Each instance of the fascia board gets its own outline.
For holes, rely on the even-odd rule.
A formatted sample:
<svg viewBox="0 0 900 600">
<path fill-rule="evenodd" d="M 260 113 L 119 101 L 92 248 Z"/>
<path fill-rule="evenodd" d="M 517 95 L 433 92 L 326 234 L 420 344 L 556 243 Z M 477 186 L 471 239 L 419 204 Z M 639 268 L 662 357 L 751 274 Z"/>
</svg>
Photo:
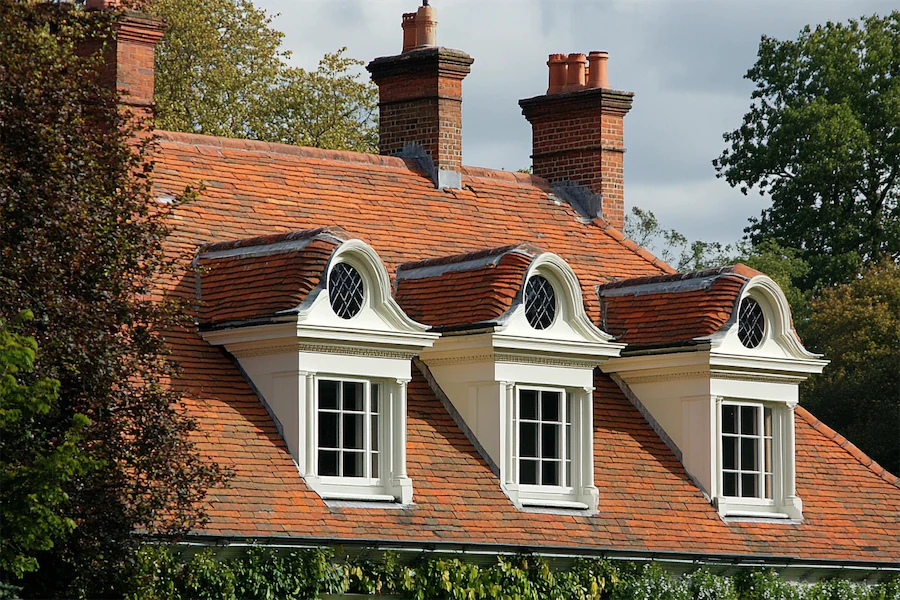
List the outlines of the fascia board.
<svg viewBox="0 0 900 600">
<path fill-rule="evenodd" d="M 710 365 L 715 368 L 720 367 L 758 372 L 783 373 L 808 375 L 821 373 L 829 361 L 815 358 L 800 358 L 794 357 L 790 358 L 744 355 L 745 356 L 710 351 Z"/>
<path fill-rule="evenodd" d="M 251 326 L 220 329 L 209 331 L 201 331 L 200 335 L 204 340 L 213 345 L 223 345 L 227 346 L 241 343 L 262 342 L 273 340 L 282 340 L 296 336 L 296 319 L 285 322 Z"/>
<path fill-rule="evenodd" d="M 298 325 L 296 331 L 297 338 L 302 341 L 310 341 L 319 340 L 331 342 L 339 342 L 351 345 L 364 345 L 401 347 L 420 350 L 433 346 L 434 342 L 439 338 L 439 334 L 428 332 L 413 332 L 378 330 L 365 330 L 350 328 L 339 328 L 331 326 Z"/>
<path fill-rule="evenodd" d="M 710 370 L 709 351 L 698 351 L 686 352 L 682 351 L 669 353 L 658 353 L 611 358 L 599 366 L 604 373 L 616 373 L 627 379 L 629 374 L 639 374 L 643 375 L 651 373 L 674 372 L 689 370 L 693 372 Z"/>
<path fill-rule="evenodd" d="M 590 342 L 584 342 L 565 340 L 544 339 L 520 336 L 506 335 L 502 333 L 495 333 L 492 337 L 493 349 L 530 354 L 550 354 L 574 357 L 593 358 L 604 360 L 614 357 L 618 357 L 625 344 L 604 341 Z"/>
<path fill-rule="evenodd" d="M 599 368 L 606 373 L 616 373 L 627 380 L 629 375 L 684 371 L 689 369 L 693 372 L 708 371 L 713 378 L 719 371 L 732 373 L 743 372 L 778 375 L 802 379 L 811 374 L 821 373 L 828 361 L 824 360 L 741 355 L 717 352 L 709 349 L 690 352 L 659 353 L 612 358 L 602 364 Z"/>
<path fill-rule="evenodd" d="M 430 359 L 469 356 L 481 356 L 486 358 L 502 352 L 505 356 L 504 362 L 509 361 L 509 355 L 552 357 L 590 362 L 597 365 L 610 358 L 618 355 L 624 344 L 604 342 L 596 343 L 587 343 L 562 340 L 544 340 L 527 337 L 505 335 L 497 333 L 479 333 L 481 334 L 444 336 L 434 344 L 433 348 L 423 353 L 423 358 L 426 362 Z"/>
<path fill-rule="evenodd" d="M 211 344 L 230 346 L 249 344 L 264 345 L 268 342 L 320 342 L 338 345 L 387 347 L 406 350 L 416 353 L 433 345 L 439 334 L 428 332 L 402 332 L 383 330 L 365 330 L 327 326 L 302 325 L 294 321 L 289 322 L 201 332 L 201 337 Z"/>
</svg>

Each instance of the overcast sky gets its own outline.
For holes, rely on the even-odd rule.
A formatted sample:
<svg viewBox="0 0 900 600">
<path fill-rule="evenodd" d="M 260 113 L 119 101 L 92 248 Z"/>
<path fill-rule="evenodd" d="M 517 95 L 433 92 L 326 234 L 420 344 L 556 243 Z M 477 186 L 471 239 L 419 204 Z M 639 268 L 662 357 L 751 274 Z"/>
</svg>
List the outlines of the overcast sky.
<svg viewBox="0 0 900 600">
<path fill-rule="evenodd" d="M 754 193 L 747 197 L 716 178 L 711 162 L 723 149 L 722 133 L 737 128 L 748 107 L 752 85 L 742 77 L 754 62 L 762 34 L 792 40 L 804 25 L 889 13 L 897 1 L 869 0 L 431 0 L 438 19 L 437 44 L 465 51 L 476 60 L 463 85 L 463 163 L 513 171 L 530 165 L 531 130 L 516 101 L 545 93 L 547 85 L 546 57 L 550 54 L 608 50 L 610 86 L 635 93 L 633 110 L 625 117 L 625 211 L 636 205 L 654 212 L 664 227 L 679 230 L 690 238 L 731 242 L 740 239 L 748 218 L 759 214 L 768 201 Z M 285 48 L 292 51 L 292 64 L 313 69 L 322 55 L 347 45 L 349 55 L 367 62 L 376 57 L 397 54 L 401 48 L 401 13 L 415 11 L 420 0 L 253 0 L 257 6 L 276 16 L 273 26 L 285 33 Z"/>
</svg>

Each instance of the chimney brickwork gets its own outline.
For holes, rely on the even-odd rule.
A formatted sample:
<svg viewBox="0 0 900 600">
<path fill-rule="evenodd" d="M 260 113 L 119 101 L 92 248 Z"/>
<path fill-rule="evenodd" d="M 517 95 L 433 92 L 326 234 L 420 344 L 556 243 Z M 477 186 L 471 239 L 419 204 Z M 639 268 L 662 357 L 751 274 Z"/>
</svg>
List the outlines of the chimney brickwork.
<svg viewBox="0 0 900 600">
<path fill-rule="evenodd" d="M 403 52 L 399 55 L 377 58 L 366 66 L 379 90 L 379 104 L 380 122 L 379 148 L 381 155 L 395 155 L 407 152 L 409 145 L 420 146 L 433 163 L 435 180 L 439 187 L 457 187 L 462 163 L 462 82 L 474 61 L 470 56 L 460 51 L 434 46 L 436 21 L 432 7 L 425 5 L 416 13 L 405 14 L 402 22 L 404 35 Z"/>
<path fill-rule="evenodd" d="M 624 116 L 631 110 L 633 94 L 600 87 L 585 87 L 589 85 L 609 84 L 606 77 L 605 53 L 591 53 L 591 66 L 597 71 L 584 73 L 583 65 L 584 55 L 571 55 L 564 61 L 563 55 L 551 55 L 548 64 L 550 68 L 550 86 L 546 95 L 520 100 L 519 104 L 533 131 L 533 173 L 553 183 L 569 182 L 578 184 L 601 197 L 601 216 L 616 228 L 624 228 Z M 577 71 L 562 78 L 562 64 L 569 68 L 574 64 Z"/>
<path fill-rule="evenodd" d="M 121 104 L 131 110 L 135 117 L 152 117 L 155 80 L 155 47 L 163 37 L 164 31 L 163 23 L 140 12 L 126 10 L 115 26 L 115 38 L 109 41 L 104 48 L 104 58 L 100 73 L 100 83 L 121 94 Z M 118 8 L 118 3 L 107 0 L 89 0 L 86 4 L 87 8 L 101 10 Z M 79 52 L 90 54 L 100 50 L 101 41 L 85 43 Z"/>
<path fill-rule="evenodd" d="M 380 127 L 379 149 L 382 154 L 390 155 L 399 154 L 408 143 L 420 144 L 431 158 L 437 169 L 459 171 L 462 163 L 462 80 L 469 72 L 473 59 L 463 52 L 435 47 L 415 50 L 397 56 L 380 58 L 373 61 L 367 67 L 379 89 Z"/>
</svg>

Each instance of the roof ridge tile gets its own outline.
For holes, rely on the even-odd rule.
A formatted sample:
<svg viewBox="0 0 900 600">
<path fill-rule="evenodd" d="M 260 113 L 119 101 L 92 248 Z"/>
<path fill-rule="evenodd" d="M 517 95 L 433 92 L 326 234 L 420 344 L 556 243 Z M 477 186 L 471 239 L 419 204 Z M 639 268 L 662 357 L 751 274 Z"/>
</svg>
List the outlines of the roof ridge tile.
<svg viewBox="0 0 900 600">
<path fill-rule="evenodd" d="M 316 228 L 291 231 L 279 234 L 265 235 L 220 242 L 216 242 L 204 245 L 199 248 L 199 253 L 208 253 L 261 246 L 267 246 L 289 241 L 293 241 L 310 239 L 320 236 L 329 236 L 343 240 L 347 240 L 352 237 L 346 230 L 339 226 L 327 226 Z"/>
<path fill-rule="evenodd" d="M 600 215 L 593 220 L 602 222 L 601 230 L 620 243 L 627 249 L 630 250 L 655 267 L 662 269 L 670 274 L 676 274 L 677 270 L 666 262 L 659 258 L 627 236 L 623 231 L 613 225 Z"/>
<path fill-rule="evenodd" d="M 488 179 L 524 185 L 533 185 L 544 190 L 548 193 L 551 193 L 550 183 L 545 179 L 532 173 L 507 171 L 500 169 L 493 169 L 485 167 L 462 165 L 462 176 L 474 179 Z"/>
<path fill-rule="evenodd" d="M 484 266 L 478 263 L 479 259 L 500 258 L 509 253 L 519 251 L 530 256 L 535 256 L 544 252 L 544 250 L 526 242 L 516 244 L 511 244 L 499 247 L 479 250 L 405 263 L 398 265 L 396 270 L 398 279 L 408 277 L 410 272 L 424 268 L 454 265 L 469 262 L 473 262 L 472 269 Z"/>
<path fill-rule="evenodd" d="M 739 271 L 747 272 L 743 269 L 737 270 L 735 269 L 742 264 L 715 267 L 683 273 L 678 272 L 662 275 L 645 276 L 615 280 L 598 286 L 598 291 L 616 290 L 640 286 L 650 286 L 654 285 L 705 279 L 715 279 L 730 276 L 749 281 L 750 276 Z"/>
<path fill-rule="evenodd" d="M 202 147 L 207 147 L 304 157 L 305 158 L 382 166 L 419 172 L 422 171 L 414 160 L 377 154 L 338 150 L 334 150 L 255 140 L 160 130 L 156 130 L 156 136 L 161 140 L 175 144 L 194 146 L 202 153 Z"/>
</svg>

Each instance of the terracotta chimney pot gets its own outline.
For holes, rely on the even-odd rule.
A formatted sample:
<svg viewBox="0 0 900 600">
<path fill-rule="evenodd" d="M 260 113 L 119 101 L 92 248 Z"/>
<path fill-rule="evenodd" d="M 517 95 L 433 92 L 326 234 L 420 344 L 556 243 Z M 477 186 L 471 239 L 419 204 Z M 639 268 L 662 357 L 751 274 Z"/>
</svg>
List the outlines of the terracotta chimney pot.
<svg viewBox="0 0 900 600">
<path fill-rule="evenodd" d="M 562 91 L 565 92 L 574 92 L 585 88 L 585 66 L 586 58 L 584 54 L 580 53 L 573 53 L 568 55 L 566 62 L 566 83 Z"/>
<path fill-rule="evenodd" d="M 402 52 L 406 52 L 415 48 L 417 44 L 416 41 L 417 34 L 416 13 L 404 13 L 402 17 L 403 43 Z"/>
<path fill-rule="evenodd" d="M 566 70 L 567 72 L 566 57 L 564 54 L 550 54 L 547 64 L 549 68 L 549 86 L 546 93 L 549 95 L 560 93 L 563 89 L 566 83 Z"/>
<path fill-rule="evenodd" d="M 599 88 L 610 89 L 607 67 L 608 53 L 604 51 L 591 51 L 588 57 L 589 67 L 587 86 L 589 88 Z"/>
<path fill-rule="evenodd" d="M 416 48 L 429 47 L 433 47 L 437 45 L 436 38 L 436 26 L 437 28 L 436 14 L 434 8 L 427 4 L 427 0 L 425 4 L 418 8 L 415 19 L 416 25 Z"/>
</svg>

